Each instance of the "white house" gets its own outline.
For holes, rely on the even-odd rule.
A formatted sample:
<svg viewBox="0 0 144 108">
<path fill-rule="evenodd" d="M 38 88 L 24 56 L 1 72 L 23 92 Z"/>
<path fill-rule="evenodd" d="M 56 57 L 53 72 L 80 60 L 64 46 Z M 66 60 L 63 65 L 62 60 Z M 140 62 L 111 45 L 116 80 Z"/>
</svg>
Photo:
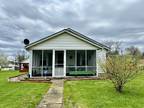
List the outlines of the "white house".
<svg viewBox="0 0 144 108">
<path fill-rule="evenodd" d="M 99 62 L 105 62 L 106 58 L 106 52 L 109 51 L 109 47 L 106 46 L 75 31 L 69 28 L 62 30 L 51 35 L 29 44 L 25 47 L 28 52 L 30 53 L 29 64 L 29 71 L 30 77 L 37 76 L 46 76 L 59 77 L 63 77 L 77 75 L 93 75 L 98 76 L 101 72 L 102 74 L 102 70 L 99 65 Z"/>
</svg>

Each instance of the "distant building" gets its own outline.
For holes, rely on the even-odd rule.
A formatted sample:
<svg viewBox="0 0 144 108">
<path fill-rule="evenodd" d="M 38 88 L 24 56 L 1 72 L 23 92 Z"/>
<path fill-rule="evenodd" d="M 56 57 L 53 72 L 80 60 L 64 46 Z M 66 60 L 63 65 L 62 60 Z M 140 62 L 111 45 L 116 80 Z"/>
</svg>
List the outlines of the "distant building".
<svg viewBox="0 0 144 108">
<path fill-rule="evenodd" d="M 19 65 L 19 71 L 22 72 L 28 72 L 29 68 L 29 61 L 30 60 L 26 59 L 22 61 L 21 61 Z"/>
<path fill-rule="evenodd" d="M 8 65 L 4 67 L 0 67 L 2 71 L 17 70 L 18 70 L 18 66 L 19 67 L 17 62 L 13 60 L 9 60 L 8 63 Z"/>
</svg>

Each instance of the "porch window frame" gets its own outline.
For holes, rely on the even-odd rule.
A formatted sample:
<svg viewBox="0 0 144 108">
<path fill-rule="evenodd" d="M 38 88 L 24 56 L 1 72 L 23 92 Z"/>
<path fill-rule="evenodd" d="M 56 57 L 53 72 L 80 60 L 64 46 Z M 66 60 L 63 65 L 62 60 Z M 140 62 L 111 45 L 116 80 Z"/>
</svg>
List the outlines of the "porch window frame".
<svg viewBox="0 0 144 108">
<path fill-rule="evenodd" d="M 95 64 L 92 66 L 88 66 L 88 60 L 87 62 L 88 58 L 88 51 L 92 51 L 91 50 L 87 49 L 88 50 L 66 50 L 69 51 L 74 51 L 74 57 L 75 61 L 74 64 L 75 62 L 74 66 L 69 66 L 69 65 L 66 64 L 66 71 L 68 67 L 69 69 L 71 67 L 72 69 L 72 67 L 76 70 L 74 71 L 77 71 L 78 67 L 85 67 L 85 71 L 88 71 L 88 67 L 93 67 L 96 69 L 94 69 L 96 77 L 97 75 L 97 67 L 96 54 L 96 48 L 95 50 L 92 49 L 93 52 L 94 51 L 95 60 L 94 59 Z M 84 51 L 85 55 L 84 59 L 85 57 L 85 65 L 84 66 L 78 66 L 77 63 L 77 52 L 80 51 Z M 66 55 L 66 57 L 67 57 L 67 56 Z M 67 59 L 66 58 L 66 60 L 67 60 Z M 67 74 L 67 71 L 66 72 Z"/>
</svg>

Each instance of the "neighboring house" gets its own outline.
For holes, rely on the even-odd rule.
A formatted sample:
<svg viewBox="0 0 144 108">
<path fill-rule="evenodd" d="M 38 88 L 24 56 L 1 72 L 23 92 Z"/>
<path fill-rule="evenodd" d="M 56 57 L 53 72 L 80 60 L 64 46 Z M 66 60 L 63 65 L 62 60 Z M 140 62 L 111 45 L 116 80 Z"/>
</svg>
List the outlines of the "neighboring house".
<svg viewBox="0 0 144 108">
<path fill-rule="evenodd" d="M 22 72 L 28 72 L 29 68 L 29 59 L 24 59 L 26 60 L 21 61 L 19 65 L 19 71 Z"/>
<path fill-rule="evenodd" d="M 7 66 L 1 67 L 1 70 L 4 71 L 14 70 L 18 70 L 18 63 L 16 61 L 10 60 L 9 59 Z"/>
<path fill-rule="evenodd" d="M 30 53 L 29 64 L 29 71 L 30 77 L 37 76 L 46 76 L 59 77 L 63 77 L 77 75 L 94 75 L 98 77 L 100 73 L 102 73 L 103 72 L 99 65 L 100 62 L 105 62 L 106 58 L 106 52 L 109 51 L 109 47 L 106 46 L 100 43 L 81 34 L 69 28 L 68 28 L 41 39 L 26 46 L 26 50 Z"/>
<path fill-rule="evenodd" d="M 10 64 L 9 62 L 8 66 L 1 68 L 2 72 L 3 71 L 15 70 L 15 65 L 14 64 Z"/>
</svg>

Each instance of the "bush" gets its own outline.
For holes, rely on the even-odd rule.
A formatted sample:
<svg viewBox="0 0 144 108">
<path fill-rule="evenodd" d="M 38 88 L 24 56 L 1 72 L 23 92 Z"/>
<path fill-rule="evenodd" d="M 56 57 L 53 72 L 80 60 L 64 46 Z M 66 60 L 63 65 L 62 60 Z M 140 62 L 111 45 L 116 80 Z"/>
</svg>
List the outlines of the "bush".
<svg viewBox="0 0 144 108">
<path fill-rule="evenodd" d="M 111 56 L 107 57 L 107 59 L 106 63 L 101 65 L 103 70 L 103 71 L 107 73 L 108 77 L 112 82 L 113 83 L 116 90 L 116 91 L 121 92 L 123 91 L 124 86 L 129 80 L 134 78 L 138 72 L 138 67 L 136 58 L 132 56 L 121 55 L 117 55 L 115 56 Z"/>
</svg>

